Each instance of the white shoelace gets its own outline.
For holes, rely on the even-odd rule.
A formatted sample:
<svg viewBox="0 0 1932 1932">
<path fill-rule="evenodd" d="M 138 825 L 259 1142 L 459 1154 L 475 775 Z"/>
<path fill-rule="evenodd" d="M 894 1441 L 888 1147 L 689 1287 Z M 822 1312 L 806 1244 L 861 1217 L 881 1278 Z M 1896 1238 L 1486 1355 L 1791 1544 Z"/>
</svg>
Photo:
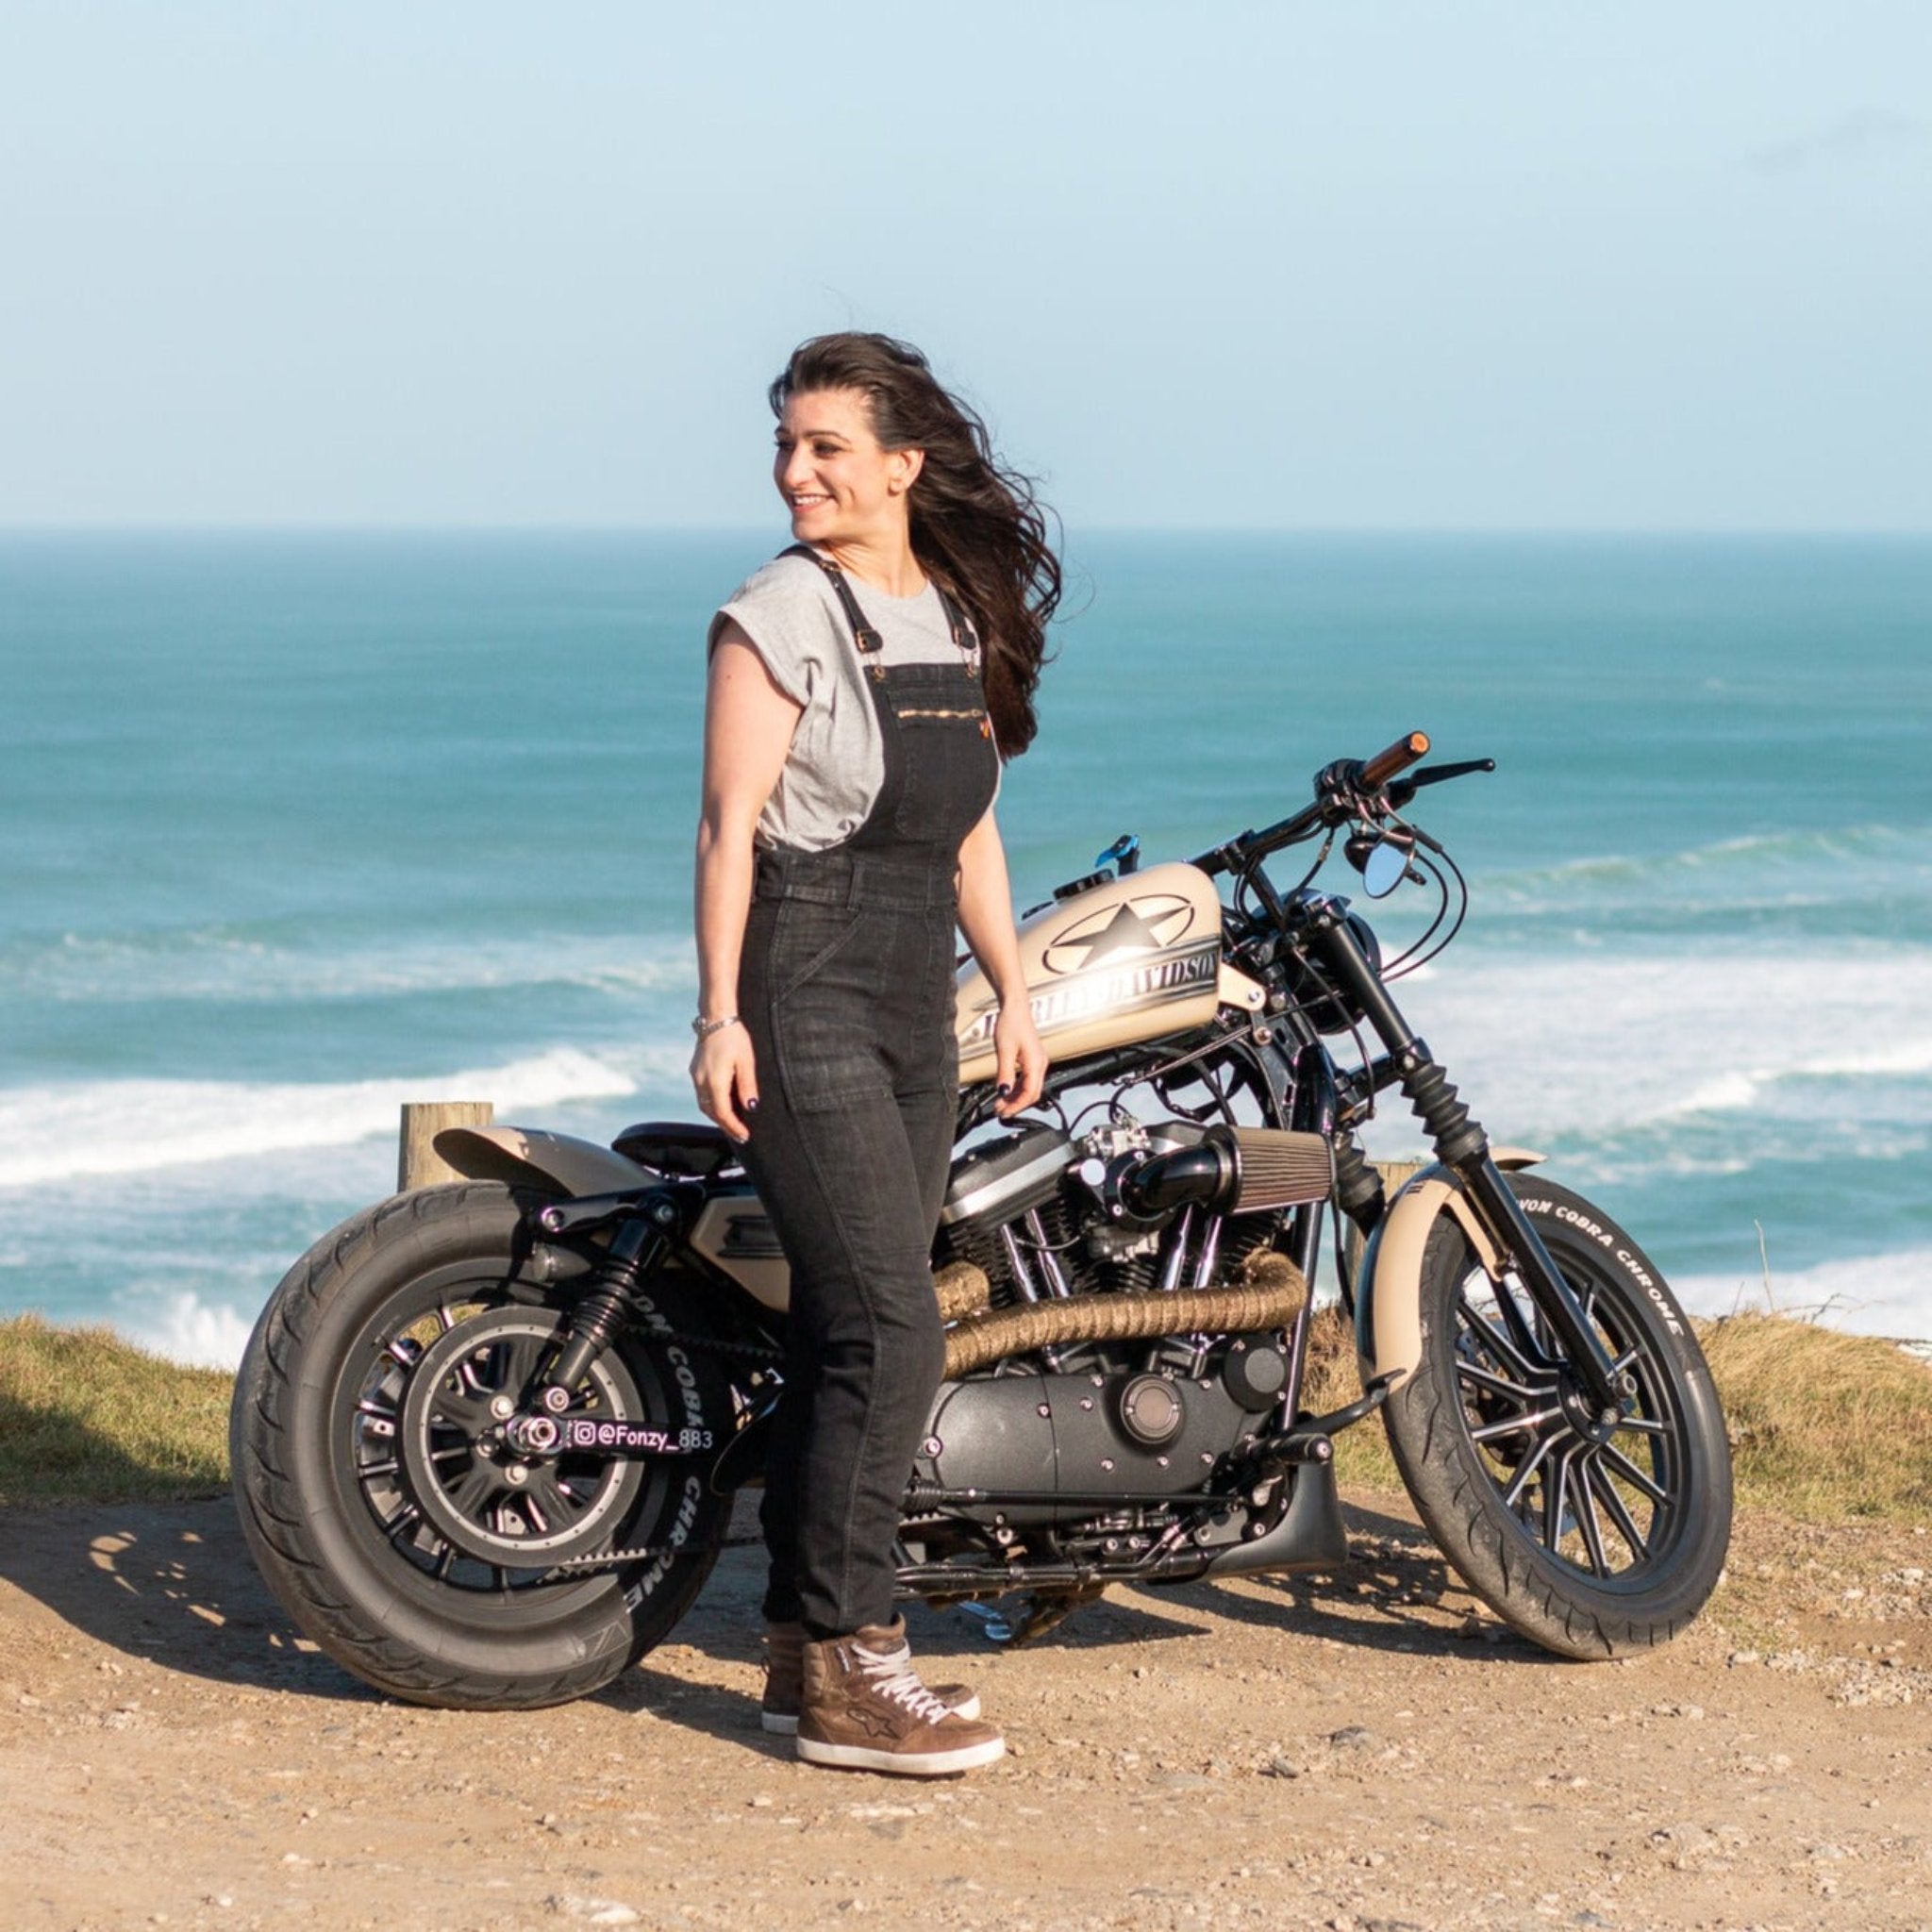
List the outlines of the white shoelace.
<svg viewBox="0 0 1932 1932">
<path fill-rule="evenodd" d="M 951 1713 L 949 1707 L 924 1686 L 912 1667 L 909 1646 L 902 1644 L 891 1652 L 875 1653 L 855 1644 L 854 1648 L 861 1668 L 881 1696 L 895 1703 L 924 1722 L 937 1724 Z"/>
</svg>

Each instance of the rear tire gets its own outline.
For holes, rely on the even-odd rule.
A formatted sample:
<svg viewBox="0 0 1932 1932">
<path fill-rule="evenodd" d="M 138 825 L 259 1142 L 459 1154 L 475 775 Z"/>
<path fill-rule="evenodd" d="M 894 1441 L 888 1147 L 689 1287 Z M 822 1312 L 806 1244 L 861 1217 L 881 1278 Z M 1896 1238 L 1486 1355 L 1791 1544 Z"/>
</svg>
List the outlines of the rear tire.
<svg viewBox="0 0 1932 1932">
<path fill-rule="evenodd" d="M 1635 1377 L 1637 1392 L 1620 1427 L 1593 1428 L 1556 1340 L 1512 1274 L 1500 1289 L 1486 1275 L 1459 1222 L 1444 1210 L 1424 1243 L 1420 1291 L 1422 1362 L 1382 1409 L 1395 1459 L 1421 1517 L 1466 1584 L 1517 1631 L 1555 1653 L 1578 1659 L 1627 1656 L 1671 1640 L 1697 1614 L 1720 1578 L 1727 1548 L 1732 1507 L 1731 1468 L 1724 1425 L 1707 1367 L 1689 1324 L 1658 1272 L 1619 1225 L 1586 1200 L 1530 1174 L 1509 1184 L 1618 1364 Z"/>
<path fill-rule="evenodd" d="M 570 1574 L 492 1558 L 490 1523 L 520 1524 L 493 1501 L 466 1550 L 423 1507 L 422 1491 L 450 1450 L 409 1458 L 400 1439 L 411 1371 L 437 1340 L 471 1323 L 539 1332 L 562 1322 L 553 1280 L 588 1274 L 587 1259 L 553 1246 L 532 1256 L 526 1216 L 541 1197 L 484 1181 L 395 1195 L 325 1236 L 281 1282 L 256 1326 L 238 1376 L 229 1429 L 234 1492 L 248 1544 L 271 1590 L 299 1628 L 340 1665 L 380 1691 L 417 1703 L 476 1709 L 533 1708 L 576 1698 L 604 1686 L 671 1631 L 695 1598 L 722 1546 L 730 1499 L 709 1492 L 707 1457 L 672 1457 L 625 1464 L 581 1458 L 564 1494 L 578 1492 L 598 1550 L 651 1546 L 667 1554 L 617 1571 Z M 675 1348 L 635 1330 L 609 1355 L 591 1391 L 600 1415 L 675 1430 L 696 1426 L 721 1448 L 734 1425 L 730 1385 L 715 1356 Z M 697 1326 L 675 1282 L 652 1283 L 648 1297 L 675 1330 Z M 445 1523 L 460 1484 L 438 1501 Z"/>
</svg>

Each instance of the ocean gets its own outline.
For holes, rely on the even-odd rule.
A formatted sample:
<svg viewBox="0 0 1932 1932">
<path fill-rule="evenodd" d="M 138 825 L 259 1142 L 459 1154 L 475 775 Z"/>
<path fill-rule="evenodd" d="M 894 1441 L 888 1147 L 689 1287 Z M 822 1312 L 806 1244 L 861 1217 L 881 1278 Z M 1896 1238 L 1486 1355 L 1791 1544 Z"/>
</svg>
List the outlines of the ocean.
<svg viewBox="0 0 1932 1932">
<path fill-rule="evenodd" d="M 688 908 L 707 617 L 783 536 L 774 533 L 0 534 L 0 1312 L 103 1323 L 182 1359 L 231 1364 L 279 1274 L 319 1233 L 393 1185 L 396 1107 L 404 1099 L 490 1098 L 505 1118 L 605 1138 L 633 1119 L 691 1115 L 684 1074 L 694 991 Z M 1415 810 L 1470 878 L 1469 922 L 1445 956 L 1401 985 L 1403 1004 L 1494 1138 L 1531 1146 L 1624 1222 L 1697 1309 L 1772 1305 L 1875 1334 L 1932 1336 L 1932 540 L 1077 534 L 1037 748 L 1008 771 L 1000 809 L 1018 900 L 1030 905 L 1130 829 L 1151 859 L 1184 856 L 1294 808 L 1319 765 L 1424 728 L 1444 758 L 1493 756 L 1497 771 L 1424 794 Z M 1368 1136 L 1390 1158 L 1420 1144 L 1399 1105 Z M 1372 911 L 1392 938 L 1424 909 L 1414 891 Z"/>
</svg>

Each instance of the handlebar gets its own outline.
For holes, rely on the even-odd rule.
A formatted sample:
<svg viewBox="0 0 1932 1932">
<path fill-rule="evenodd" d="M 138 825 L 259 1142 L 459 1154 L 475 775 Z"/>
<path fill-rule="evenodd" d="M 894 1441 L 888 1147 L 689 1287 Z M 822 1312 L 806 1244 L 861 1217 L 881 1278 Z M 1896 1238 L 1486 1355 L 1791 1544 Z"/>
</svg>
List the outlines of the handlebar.
<svg viewBox="0 0 1932 1932">
<path fill-rule="evenodd" d="M 1424 732 L 1415 731 L 1407 735 L 1363 764 L 1358 783 L 1364 791 L 1380 791 L 1388 782 L 1427 755 L 1431 741 Z"/>
<path fill-rule="evenodd" d="M 1390 781 L 1426 756 L 1431 744 L 1426 733 L 1414 730 L 1365 761 L 1337 760 L 1316 774 L 1314 802 L 1291 817 L 1258 832 L 1250 830 L 1191 861 L 1196 867 L 1211 875 L 1253 863 L 1284 845 L 1294 842 L 1323 824 L 1338 824 L 1368 808 L 1371 801 L 1381 799 L 1384 811 L 1390 803 L 1381 797 Z"/>
</svg>

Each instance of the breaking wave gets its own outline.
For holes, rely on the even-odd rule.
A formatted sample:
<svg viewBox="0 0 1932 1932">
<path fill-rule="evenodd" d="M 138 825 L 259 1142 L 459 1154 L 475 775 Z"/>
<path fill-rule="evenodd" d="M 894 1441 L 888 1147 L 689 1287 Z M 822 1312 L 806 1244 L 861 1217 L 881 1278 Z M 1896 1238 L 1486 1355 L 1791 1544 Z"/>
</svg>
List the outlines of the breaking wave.
<svg viewBox="0 0 1932 1932">
<path fill-rule="evenodd" d="M 145 1079 L 32 1086 L 0 1091 L 0 1187 L 14 1188 L 299 1149 L 339 1146 L 394 1129 L 401 1104 L 441 1098 L 489 1100 L 502 1112 L 632 1093 L 643 1076 L 662 1077 L 673 1050 L 626 1058 L 557 1048 L 503 1064 L 435 1074 L 337 1083 L 257 1083 Z"/>
</svg>

